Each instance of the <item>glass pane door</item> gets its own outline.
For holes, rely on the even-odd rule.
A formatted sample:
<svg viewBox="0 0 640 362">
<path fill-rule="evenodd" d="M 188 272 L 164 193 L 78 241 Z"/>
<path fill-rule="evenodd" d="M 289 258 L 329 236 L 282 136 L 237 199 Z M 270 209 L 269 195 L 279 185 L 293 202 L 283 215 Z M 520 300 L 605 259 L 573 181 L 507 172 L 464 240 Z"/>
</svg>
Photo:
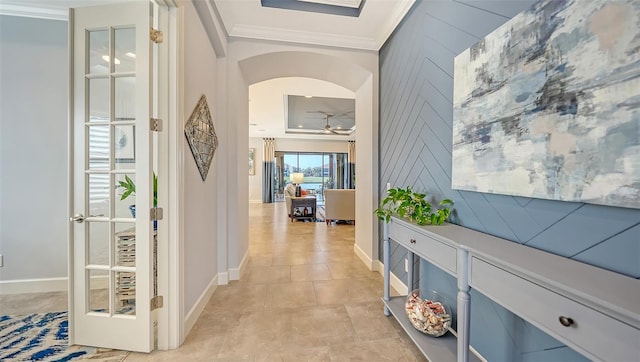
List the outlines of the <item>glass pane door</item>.
<svg viewBox="0 0 640 362">
<path fill-rule="evenodd" d="M 151 140 L 149 128 L 150 90 L 150 4 L 142 2 L 73 9 L 70 23 L 73 29 L 74 175 L 74 223 L 72 239 L 73 247 L 73 294 L 70 320 L 71 342 L 77 344 L 149 352 L 153 347 L 153 332 L 150 309 L 152 236 L 149 217 L 151 205 Z"/>
</svg>

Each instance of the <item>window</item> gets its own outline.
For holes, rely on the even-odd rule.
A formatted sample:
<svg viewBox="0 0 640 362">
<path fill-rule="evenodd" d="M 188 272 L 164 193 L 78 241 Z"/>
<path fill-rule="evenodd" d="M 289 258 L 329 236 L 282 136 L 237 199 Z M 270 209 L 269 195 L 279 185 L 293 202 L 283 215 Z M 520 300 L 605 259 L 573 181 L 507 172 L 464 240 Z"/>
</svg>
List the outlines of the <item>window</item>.
<svg viewBox="0 0 640 362">
<path fill-rule="evenodd" d="M 304 174 L 304 181 L 301 187 L 321 199 L 322 195 L 324 189 L 345 188 L 347 184 L 347 153 L 333 153 L 289 152 L 275 151 L 276 165 L 274 178 L 276 187 L 278 193 L 282 193 L 286 185 L 290 180 L 290 174 L 300 172 Z"/>
</svg>

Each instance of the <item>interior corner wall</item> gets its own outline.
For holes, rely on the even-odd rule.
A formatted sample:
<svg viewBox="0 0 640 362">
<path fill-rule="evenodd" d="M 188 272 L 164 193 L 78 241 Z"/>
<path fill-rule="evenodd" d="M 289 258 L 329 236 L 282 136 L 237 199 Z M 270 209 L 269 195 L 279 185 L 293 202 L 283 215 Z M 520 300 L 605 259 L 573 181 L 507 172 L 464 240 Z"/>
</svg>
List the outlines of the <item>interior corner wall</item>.
<svg viewBox="0 0 640 362">
<path fill-rule="evenodd" d="M 417 0 L 413 8 L 380 51 L 380 180 L 379 195 L 384 198 L 387 181 L 394 187 L 411 186 L 440 200 L 446 197 L 454 201 L 453 222 L 457 224 L 636 278 L 640 277 L 640 244 L 636 241 L 640 231 L 640 210 L 451 190 L 451 158 L 453 111 L 453 67 L 454 57 L 477 42 L 518 13 L 532 5 L 535 1 L 437 1 Z M 499 361 L 550 360 L 583 360 L 582 356 L 546 335 L 536 328 L 474 291 L 472 297 L 471 343 L 486 359 Z M 440 288 L 455 297 L 455 283 L 426 262 L 421 262 L 419 285 L 430 288 Z M 398 276 L 405 276 L 403 262 L 406 251 L 394 243 L 392 247 L 392 271 Z M 488 325 L 493 333 L 486 333 Z"/>
<path fill-rule="evenodd" d="M 221 156 L 216 151 L 205 181 L 201 177 L 187 141 L 183 137 L 184 171 L 184 284 L 185 302 L 183 311 L 185 315 L 191 310 L 208 291 L 207 289 L 217 274 L 217 202 L 216 197 L 217 185 L 216 174 L 221 171 L 218 167 L 217 158 Z M 206 95 L 215 130 L 219 130 L 219 122 L 225 122 L 217 116 L 216 109 L 217 86 L 216 57 L 205 31 L 191 2 L 184 2 L 184 29 L 183 58 L 184 102 L 182 120 L 183 128 L 202 95 Z M 226 142 L 225 138 L 218 135 L 219 143 Z"/>
<path fill-rule="evenodd" d="M 0 142 L 0 252 L 4 257 L 4 266 L 0 268 L 0 281 L 67 277 L 67 214 L 68 194 L 67 190 L 68 170 L 67 164 L 68 132 L 68 50 L 67 21 L 60 21 L 8 16 L 0 16 Z"/>
</svg>

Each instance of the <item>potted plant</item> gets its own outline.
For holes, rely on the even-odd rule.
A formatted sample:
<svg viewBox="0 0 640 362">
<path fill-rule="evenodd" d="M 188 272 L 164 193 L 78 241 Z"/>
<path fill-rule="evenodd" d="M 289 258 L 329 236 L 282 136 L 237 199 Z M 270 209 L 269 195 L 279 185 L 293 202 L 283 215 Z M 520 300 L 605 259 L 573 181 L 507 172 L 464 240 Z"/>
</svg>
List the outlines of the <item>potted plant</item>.
<svg viewBox="0 0 640 362">
<path fill-rule="evenodd" d="M 135 182 L 127 175 L 125 175 L 125 180 L 120 180 L 117 187 L 124 190 L 121 196 L 121 200 L 124 200 L 133 195 L 135 196 L 136 188 Z M 157 208 L 157 176 L 154 172 L 153 177 L 153 206 Z M 135 210 L 135 204 L 131 204 L 129 208 L 133 217 L 136 217 Z"/>
<path fill-rule="evenodd" d="M 388 195 L 382 200 L 380 207 L 374 211 L 375 215 L 382 221 L 389 222 L 392 215 L 395 214 L 401 218 L 405 218 L 419 225 L 441 225 L 449 216 L 451 212 L 450 206 L 454 203 L 449 199 L 444 199 L 439 203 L 440 209 L 433 209 L 431 204 L 425 200 L 426 194 L 419 193 L 414 191 L 409 187 L 405 189 L 401 188 L 392 188 L 387 191 Z"/>
</svg>

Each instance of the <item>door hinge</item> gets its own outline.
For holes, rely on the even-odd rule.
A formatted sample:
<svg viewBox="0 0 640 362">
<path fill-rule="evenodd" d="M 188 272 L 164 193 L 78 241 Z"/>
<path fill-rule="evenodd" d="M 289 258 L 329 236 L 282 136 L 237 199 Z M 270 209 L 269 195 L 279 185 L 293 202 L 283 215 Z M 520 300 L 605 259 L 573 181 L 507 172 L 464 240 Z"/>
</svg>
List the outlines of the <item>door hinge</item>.
<svg viewBox="0 0 640 362">
<path fill-rule="evenodd" d="M 152 311 L 163 307 L 163 296 L 154 296 L 151 300 L 150 306 L 150 310 Z"/>
<path fill-rule="evenodd" d="M 157 30 L 152 28 L 150 28 L 150 38 L 154 43 L 158 44 L 163 42 L 163 35 L 162 31 Z"/>
<path fill-rule="evenodd" d="M 163 220 L 163 209 L 161 208 L 156 207 L 150 209 L 150 217 L 151 221 L 156 220 Z"/>
<path fill-rule="evenodd" d="M 155 132 L 159 132 L 162 131 L 163 127 L 163 123 L 162 119 L 156 118 L 150 118 L 150 130 Z"/>
</svg>

